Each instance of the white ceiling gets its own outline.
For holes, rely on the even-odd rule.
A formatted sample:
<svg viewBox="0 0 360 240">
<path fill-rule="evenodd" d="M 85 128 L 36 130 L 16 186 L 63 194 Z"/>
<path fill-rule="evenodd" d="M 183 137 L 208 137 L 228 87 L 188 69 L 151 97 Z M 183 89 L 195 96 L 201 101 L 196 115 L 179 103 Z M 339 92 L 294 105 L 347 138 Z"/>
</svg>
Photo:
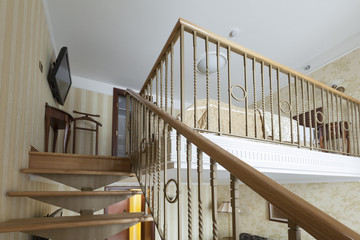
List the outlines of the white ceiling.
<svg viewBox="0 0 360 240">
<path fill-rule="evenodd" d="M 63 46 L 68 46 L 69 51 L 72 74 L 84 78 L 136 89 L 140 89 L 151 69 L 177 20 L 181 17 L 202 27 L 227 38 L 231 29 L 235 27 L 240 29 L 240 35 L 232 40 L 248 48 L 297 70 L 302 70 L 305 65 L 319 66 L 327 62 L 360 44 L 359 38 L 360 34 L 360 0 L 305 0 L 301 1 L 289 0 L 254 0 L 250 1 L 240 0 L 225 0 L 221 1 L 209 0 L 184 0 L 180 1 L 158 0 L 149 1 L 137 0 L 43 0 L 49 23 L 50 32 L 56 52 Z M 347 43 L 352 38 L 350 46 L 339 49 L 339 47 Z"/>
</svg>

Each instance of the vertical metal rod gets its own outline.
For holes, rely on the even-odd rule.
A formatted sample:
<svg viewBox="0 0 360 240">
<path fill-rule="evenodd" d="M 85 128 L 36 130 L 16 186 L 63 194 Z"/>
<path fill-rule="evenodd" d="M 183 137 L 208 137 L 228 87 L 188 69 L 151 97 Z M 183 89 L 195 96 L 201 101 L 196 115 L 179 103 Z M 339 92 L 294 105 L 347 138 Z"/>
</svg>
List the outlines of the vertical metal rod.
<svg viewBox="0 0 360 240">
<path fill-rule="evenodd" d="M 353 146 L 354 144 L 354 150 L 355 148 L 355 142 L 357 142 L 357 140 L 355 138 L 355 130 L 357 133 L 356 126 L 357 128 L 356 121 L 356 114 L 355 103 L 353 102 L 352 101 L 350 105 L 351 111 L 351 120 L 350 122 L 354 123 L 352 124 L 351 125 L 351 131 Z M 350 109 L 349 110 L 350 112 Z"/>
<path fill-rule="evenodd" d="M 270 105 L 271 121 L 271 127 L 272 141 L 274 141 L 275 140 L 274 125 L 273 107 L 273 98 L 272 81 L 272 65 L 269 65 L 269 80 L 270 96 Z"/>
<path fill-rule="evenodd" d="M 205 43 L 206 61 L 206 110 L 207 112 L 206 117 L 207 115 L 206 120 L 207 130 L 209 130 L 210 129 L 209 124 L 210 106 L 209 99 L 209 53 L 208 55 L 209 47 L 209 41 L 207 35 L 205 38 Z"/>
<path fill-rule="evenodd" d="M 254 109 L 254 122 L 255 128 L 255 138 L 257 138 L 257 107 L 256 90 L 256 59 L 255 56 L 252 60 L 252 69 L 253 87 L 253 93 L 254 103 L 253 101 Z"/>
<path fill-rule="evenodd" d="M 177 197 L 178 195 L 177 201 L 178 219 L 177 218 L 178 224 L 178 239 L 181 240 L 182 238 L 182 219 L 181 200 L 181 189 L 180 191 L 181 185 L 181 136 L 179 132 L 178 131 L 176 136 L 177 150 L 177 193 Z"/>
<path fill-rule="evenodd" d="M 301 240 L 301 233 L 300 228 L 296 223 L 291 220 L 288 220 L 288 240 Z"/>
<path fill-rule="evenodd" d="M 310 134 L 309 133 L 310 137 L 310 149 L 314 148 L 313 147 L 313 138 L 311 128 L 312 130 L 312 116 L 311 111 L 312 113 L 311 103 L 310 86 L 309 82 L 307 80 L 306 82 L 307 86 L 308 108 L 309 118 Z M 314 110 L 314 116 L 315 118 L 316 111 L 314 106 L 313 112 Z"/>
<path fill-rule="evenodd" d="M 163 64 L 161 60 L 160 65 L 160 108 L 163 109 Z"/>
<path fill-rule="evenodd" d="M 262 106 L 263 122 L 262 126 L 263 130 L 263 132 L 264 136 L 263 134 L 264 139 L 267 139 L 267 137 L 265 125 L 266 121 L 265 118 L 266 120 L 265 113 L 265 98 L 264 81 L 264 61 L 262 61 L 261 64 L 261 77 L 262 93 Z"/>
<path fill-rule="evenodd" d="M 187 239 L 192 240 L 192 216 L 193 218 L 192 209 L 192 182 L 191 178 L 192 162 L 191 164 L 192 156 L 192 145 L 190 141 L 188 139 L 187 142 L 187 183 L 188 203 L 188 234 Z"/>
<path fill-rule="evenodd" d="M 167 100 L 168 96 L 168 53 L 166 53 L 165 66 L 165 109 L 166 113 L 168 109 L 168 98 Z"/>
<path fill-rule="evenodd" d="M 279 141 L 282 142 L 282 138 L 281 125 L 281 119 L 280 102 L 280 70 L 278 67 L 276 71 L 277 81 L 277 92 L 278 106 L 277 104 L 278 114 L 279 130 Z M 290 123 L 292 119 L 290 116 Z M 290 129 L 292 129 L 291 127 Z"/>
<path fill-rule="evenodd" d="M 331 107 L 331 115 L 329 111 L 329 121 L 328 127 L 329 149 L 333 150 L 334 148 L 332 142 L 332 133 L 334 125 L 334 117 L 333 100 L 332 93 L 328 91 L 327 90 L 327 94 L 330 94 L 330 98 L 331 104 L 330 108 L 328 105 L 328 109 L 330 110 Z M 328 95 L 328 99 L 329 101 L 329 97 Z M 332 130 L 330 129 L 332 128 Z M 335 143 L 334 145 L 336 145 Z M 332 124 L 332 127 L 331 126 Z"/>
<path fill-rule="evenodd" d="M 129 127 L 130 119 L 130 96 L 128 95 L 126 95 L 126 154 L 129 158 L 130 154 L 130 145 L 129 147 L 130 141 L 130 131 Z"/>
<path fill-rule="evenodd" d="M 213 236 L 213 240 L 217 240 L 218 239 L 217 212 L 217 164 L 215 160 L 214 159 L 210 159 L 210 182 L 211 188 L 212 208 L 212 218 Z"/>
<path fill-rule="evenodd" d="M 338 99 L 338 95 L 333 94 L 335 99 L 336 105 L 336 125 L 334 130 L 336 131 L 335 136 L 334 138 L 337 140 L 334 140 L 336 146 L 336 151 L 340 152 L 343 147 L 340 143 L 341 143 L 340 136 L 340 117 Z"/>
<path fill-rule="evenodd" d="M 305 109 L 305 96 L 304 89 L 305 91 L 304 86 L 304 80 L 305 79 L 301 78 L 301 91 L 302 107 L 302 113 L 303 127 L 304 139 L 303 143 L 304 141 L 304 146 L 307 146 L 306 142 L 307 138 L 306 133 L 306 126 Z"/>
<path fill-rule="evenodd" d="M 291 81 L 291 75 L 292 74 L 288 73 L 288 78 L 289 94 L 289 100 L 290 106 L 289 105 L 290 110 L 289 113 L 290 124 L 291 134 L 291 143 L 294 144 L 294 136 L 293 129 L 292 112 L 292 98 Z"/>
<path fill-rule="evenodd" d="M 230 174 L 231 193 L 231 197 L 232 215 L 232 225 L 233 239 L 237 239 L 240 233 L 238 225 L 239 223 L 239 181 L 234 175 Z"/>
<path fill-rule="evenodd" d="M 244 63 L 243 61 L 244 67 L 244 88 L 246 93 L 245 100 L 245 122 L 246 136 L 249 136 L 249 132 L 248 115 L 248 96 L 247 91 L 248 93 L 247 78 L 247 55 L 248 54 L 244 53 Z"/>
<path fill-rule="evenodd" d="M 174 96 L 173 91 L 174 75 L 174 44 L 172 41 L 171 46 L 171 74 L 170 72 L 171 78 L 170 76 L 171 80 L 171 115 L 174 116 L 174 104 L 173 100 Z"/>
<path fill-rule="evenodd" d="M 202 186 L 203 168 L 203 153 L 198 147 L 197 150 L 197 163 L 198 181 L 198 215 L 199 233 L 199 240 L 203 240 L 203 218 L 202 199 L 202 189 L 201 191 Z"/>
<path fill-rule="evenodd" d="M 160 173 L 161 175 L 161 163 L 162 157 L 161 144 L 162 140 L 161 135 L 161 119 L 157 114 L 157 148 L 158 152 L 157 157 L 157 223 L 159 226 L 161 217 L 161 210 L 160 212 L 161 207 L 160 200 L 160 194 L 161 178 Z"/>
<path fill-rule="evenodd" d="M 166 194 L 165 190 L 165 185 L 167 182 L 167 172 L 168 154 L 167 148 L 168 146 L 167 142 L 168 140 L 168 124 L 164 122 L 163 134 L 164 138 L 164 146 L 163 150 L 164 154 L 164 166 L 163 164 L 164 171 L 163 175 L 164 185 L 163 194 L 164 192 L 163 203 L 164 220 L 163 224 L 164 223 L 163 229 L 164 239 L 167 239 L 168 237 L 167 217 L 166 205 L 166 201 L 164 198 Z"/>
<path fill-rule="evenodd" d="M 300 135 L 299 118 L 299 114 L 298 97 L 298 79 L 296 75 L 295 77 L 295 102 L 296 106 L 297 126 L 297 136 L 298 146 L 299 148 L 301 144 Z"/>
<path fill-rule="evenodd" d="M 232 132 L 231 130 L 232 120 L 232 116 L 231 99 L 231 49 L 229 45 L 227 49 L 228 68 L 228 97 L 229 115 L 229 134 L 233 133 Z"/>
<path fill-rule="evenodd" d="M 194 80 L 194 128 L 197 128 L 197 63 L 197 34 L 195 30 L 193 33 L 193 62 Z"/>
<path fill-rule="evenodd" d="M 156 72 L 156 94 L 155 92 L 156 96 L 156 104 L 159 108 L 160 107 L 159 98 L 159 69 L 157 69 Z"/>
<path fill-rule="evenodd" d="M 318 113 L 316 109 L 317 109 L 316 99 L 315 95 L 315 91 L 316 87 L 315 84 L 312 84 L 312 91 L 313 89 L 312 94 L 313 98 L 314 112 L 314 121 L 315 127 L 314 125 L 315 131 L 315 148 L 318 149 L 318 130 L 317 132 L 318 126 Z"/>
<path fill-rule="evenodd" d="M 220 87 L 220 65 L 219 61 L 220 53 L 220 42 L 217 42 L 217 52 L 216 50 L 217 58 L 217 94 L 218 112 L 218 132 L 221 136 L 221 110 Z"/>
<path fill-rule="evenodd" d="M 184 34 L 184 25 L 181 25 L 180 30 L 180 104 L 181 102 L 180 110 L 181 108 L 180 115 L 181 113 L 180 120 L 184 122 L 185 116 L 184 117 L 185 112 L 185 65 L 184 46 L 184 41 L 185 43 Z"/>
<path fill-rule="evenodd" d="M 341 132 L 343 151 L 345 153 L 347 153 L 347 148 L 345 146 L 345 131 L 346 131 L 344 127 L 345 127 L 343 112 L 343 100 L 341 96 L 339 96 L 340 104 L 340 110 L 341 126 Z"/>
<path fill-rule="evenodd" d="M 354 125 L 350 123 L 352 122 L 350 116 L 350 111 L 351 111 L 349 107 L 349 99 L 346 99 L 346 107 L 348 115 L 347 117 L 348 123 L 352 125 Z M 352 141 L 353 144 L 350 145 L 350 152 L 353 154 L 355 154 L 355 142 Z M 352 136 L 353 134 L 352 130 L 351 132 L 350 129 L 351 129 L 349 124 L 349 132 L 350 132 L 351 136 L 349 136 L 348 142 L 350 139 L 350 137 L 354 137 Z"/>
<path fill-rule="evenodd" d="M 360 107 L 358 103 L 354 103 L 355 107 L 355 113 L 356 113 L 357 110 L 357 114 L 355 114 L 355 119 L 354 123 L 356 124 L 353 124 L 355 128 L 356 132 L 356 140 L 355 142 L 354 140 L 354 145 L 356 141 L 357 144 L 356 143 L 357 148 L 357 152 L 359 155 L 360 148 L 359 133 L 359 129 L 360 125 L 359 127 L 360 111 Z"/>
<path fill-rule="evenodd" d="M 149 136 L 149 109 L 147 108 L 145 108 L 145 131 L 146 151 L 145 170 L 145 192 L 143 193 L 145 197 L 146 200 L 148 200 L 148 186 L 149 168 L 149 145 L 150 141 Z M 145 214 L 149 213 L 148 212 L 148 205 L 149 204 L 145 203 Z M 148 96 L 148 91 L 146 91 L 146 96 Z"/>
<path fill-rule="evenodd" d="M 328 149 L 327 145 L 328 145 L 325 134 L 326 130 L 326 125 L 329 125 L 329 119 L 328 114 L 326 114 L 325 111 L 326 109 L 326 112 L 329 113 L 329 110 L 328 105 L 327 103 L 327 108 L 325 109 L 324 95 L 324 90 L 325 89 L 321 88 L 321 93 L 322 105 L 322 109 L 324 114 L 323 118 L 322 129 L 323 133 L 322 134 L 324 146 L 325 149 Z M 325 120 L 326 116 L 328 117 L 327 120 Z"/>
</svg>

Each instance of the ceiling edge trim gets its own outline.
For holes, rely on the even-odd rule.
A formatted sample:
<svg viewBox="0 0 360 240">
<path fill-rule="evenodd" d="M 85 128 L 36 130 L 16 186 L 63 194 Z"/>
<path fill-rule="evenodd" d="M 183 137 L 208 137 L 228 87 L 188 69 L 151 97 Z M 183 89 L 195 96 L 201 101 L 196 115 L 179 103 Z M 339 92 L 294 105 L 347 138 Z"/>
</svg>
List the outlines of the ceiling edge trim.
<svg viewBox="0 0 360 240">
<path fill-rule="evenodd" d="M 58 52 L 56 46 L 53 28 L 53 25 L 50 17 L 49 10 L 47 2 L 47 0 L 42 0 L 43 9 L 45 16 L 46 19 L 48 32 L 50 39 L 51 44 L 56 57 L 58 54 Z"/>
<path fill-rule="evenodd" d="M 307 63 L 297 69 L 301 69 L 299 71 L 307 75 L 308 75 L 333 62 L 339 59 L 353 51 L 359 48 L 360 48 L 360 32 L 347 39 L 331 49 L 315 57 L 308 61 L 307 62 Z M 310 67 L 312 68 L 308 71 L 307 71 L 303 68 L 308 65 L 312 66 Z"/>
<path fill-rule="evenodd" d="M 85 78 L 73 75 L 72 76 L 72 85 L 73 87 L 82 89 L 94 92 L 101 93 L 107 95 L 113 95 L 113 88 L 116 87 L 114 88 L 126 89 L 126 87 L 117 85 L 114 85 L 102 82 L 95 80 Z M 135 89 L 134 89 L 134 91 L 140 91 Z"/>
</svg>

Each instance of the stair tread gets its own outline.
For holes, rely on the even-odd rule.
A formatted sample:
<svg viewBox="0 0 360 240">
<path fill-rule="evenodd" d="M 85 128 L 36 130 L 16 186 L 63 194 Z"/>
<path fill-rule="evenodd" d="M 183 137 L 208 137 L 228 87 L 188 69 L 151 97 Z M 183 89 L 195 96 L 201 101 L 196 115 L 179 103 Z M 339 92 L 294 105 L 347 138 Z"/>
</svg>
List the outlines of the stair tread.
<svg viewBox="0 0 360 240">
<path fill-rule="evenodd" d="M 127 157 L 117 157 L 113 156 L 95 155 L 77 154 L 65 153 L 61 153 L 43 152 L 29 152 L 29 155 L 48 156 L 53 156 L 71 158 L 76 158 L 95 159 L 106 159 L 115 160 L 126 160 L 130 161 L 131 160 Z"/>
<path fill-rule="evenodd" d="M 26 191 L 12 192 L 8 192 L 7 195 L 11 197 L 68 197 L 95 196 L 115 196 L 124 195 L 141 194 L 142 192 L 138 190 L 124 190 L 122 191 Z"/>
<path fill-rule="evenodd" d="M 20 231 L 23 232 L 56 229 L 74 228 L 81 227 L 86 227 L 106 225 L 115 224 L 119 224 L 137 222 L 142 222 L 153 221 L 151 215 L 146 215 L 142 213 L 133 213 L 111 214 L 102 215 L 80 216 L 73 216 L 46 218 L 40 218 L 18 219 L 10 220 L 6 222 L 0 224 L 0 233 L 7 232 L 16 232 Z"/>
<path fill-rule="evenodd" d="M 133 177 L 136 175 L 133 173 L 129 172 L 109 171 L 105 171 L 85 170 L 80 170 L 60 169 L 42 169 L 28 168 L 26 169 L 21 169 L 21 172 L 25 173 L 42 174 L 55 174 L 74 175 L 105 175 L 126 176 Z"/>
</svg>

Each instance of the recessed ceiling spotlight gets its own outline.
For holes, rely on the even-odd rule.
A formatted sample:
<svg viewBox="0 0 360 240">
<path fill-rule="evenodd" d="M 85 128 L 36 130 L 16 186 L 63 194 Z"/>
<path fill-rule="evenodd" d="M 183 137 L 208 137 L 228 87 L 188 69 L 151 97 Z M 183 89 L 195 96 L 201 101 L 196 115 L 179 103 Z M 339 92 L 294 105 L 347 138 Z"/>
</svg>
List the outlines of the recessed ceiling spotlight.
<svg viewBox="0 0 360 240">
<path fill-rule="evenodd" d="M 311 65 L 308 65 L 303 68 L 307 71 L 311 69 Z"/>
<path fill-rule="evenodd" d="M 234 37 L 238 36 L 240 32 L 241 31 L 237 28 L 234 28 L 230 31 L 229 36 L 233 38 Z"/>
</svg>

